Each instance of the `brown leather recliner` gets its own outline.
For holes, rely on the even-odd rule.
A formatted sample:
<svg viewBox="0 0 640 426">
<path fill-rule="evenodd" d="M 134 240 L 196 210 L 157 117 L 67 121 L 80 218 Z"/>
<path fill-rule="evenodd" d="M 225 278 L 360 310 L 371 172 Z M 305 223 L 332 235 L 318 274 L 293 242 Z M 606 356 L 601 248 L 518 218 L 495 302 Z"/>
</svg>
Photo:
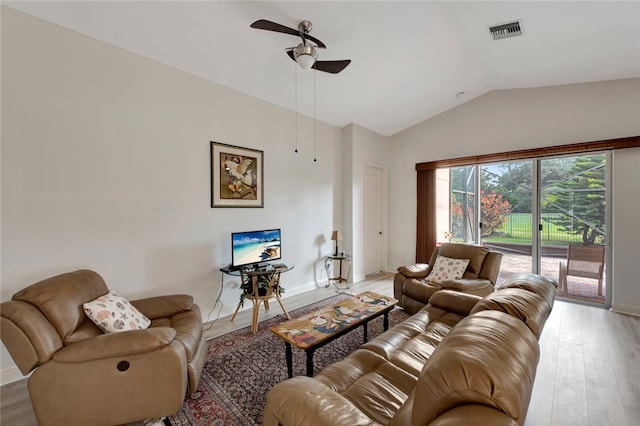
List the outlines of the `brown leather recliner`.
<svg viewBox="0 0 640 426">
<path fill-rule="evenodd" d="M 502 258 L 502 253 L 489 250 L 487 247 L 461 243 L 445 243 L 435 249 L 428 264 L 416 264 L 399 267 L 394 279 L 394 298 L 398 300 L 398 306 L 402 307 L 408 313 L 413 314 L 422 308 L 429 302 L 429 298 L 437 291 L 443 289 L 452 290 L 480 296 L 484 296 L 493 292 L 498 275 Z M 469 259 L 469 263 L 461 279 L 445 281 L 438 283 L 430 282 L 427 277 L 430 273 L 438 255 L 455 259 Z"/>
<path fill-rule="evenodd" d="M 160 296 L 131 302 L 134 307 L 152 321 L 148 329 L 104 334 L 84 313 L 82 305 L 109 292 L 103 278 L 93 271 L 80 270 L 49 278 L 25 288 L 14 295 L 11 300 L 1 304 L 0 321 L 2 340 L 23 375 L 32 372 L 28 382 L 28 389 L 37 420 L 39 425 L 115 425 L 176 414 L 180 409 L 186 393 L 193 394 L 196 390 L 206 355 L 206 345 L 202 331 L 202 322 L 200 309 L 189 295 Z"/>
</svg>

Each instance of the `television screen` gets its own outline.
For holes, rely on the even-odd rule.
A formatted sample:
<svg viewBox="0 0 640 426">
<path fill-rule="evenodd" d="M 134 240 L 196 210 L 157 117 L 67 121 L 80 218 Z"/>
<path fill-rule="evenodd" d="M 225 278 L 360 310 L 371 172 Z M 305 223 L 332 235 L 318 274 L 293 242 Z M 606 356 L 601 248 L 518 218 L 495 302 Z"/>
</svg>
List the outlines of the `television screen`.
<svg viewBox="0 0 640 426">
<path fill-rule="evenodd" d="M 232 241 L 232 266 L 235 267 L 254 264 L 281 259 L 281 229 L 273 229 L 271 230 L 264 230 L 232 233 L 231 239 Z"/>
</svg>

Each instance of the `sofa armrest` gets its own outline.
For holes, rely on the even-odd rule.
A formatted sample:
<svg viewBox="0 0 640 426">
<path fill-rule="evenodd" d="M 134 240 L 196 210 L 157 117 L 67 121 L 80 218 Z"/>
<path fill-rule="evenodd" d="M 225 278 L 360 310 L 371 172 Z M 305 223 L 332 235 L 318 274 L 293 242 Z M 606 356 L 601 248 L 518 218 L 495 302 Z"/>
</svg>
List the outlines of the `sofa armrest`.
<svg viewBox="0 0 640 426">
<path fill-rule="evenodd" d="M 398 267 L 398 272 L 406 277 L 411 278 L 425 278 L 428 274 L 429 268 L 429 264 L 418 263 L 418 264 L 407 265 Z"/>
<path fill-rule="evenodd" d="M 53 359 L 58 362 L 69 363 L 83 362 L 107 358 L 121 357 L 138 354 L 151 352 L 168 345 L 173 341 L 177 333 L 174 329 L 167 327 L 155 327 L 143 330 L 136 330 L 105 334 L 71 344 L 63 348 L 53 355 Z"/>
<path fill-rule="evenodd" d="M 299 376 L 276 384 L 267 394 L 263 420 L 263 426 L 294 425 L 332 426 L 339 425 L 362 426 L 376 424 L 350 401 L 324 384 L 312 378 Z"/>
<path fill-rule="evenodd" d="M 498 426 L 517 426 L 518 424 L 515 420 L 504 413 L 493 408 L 487 406 L 475 404 L 469 404 L 456 407 L 442 414 L 429 424 L 429 426 L 456 426 L 460 425 L 471 426 L 483 426 L 487 425 Z"/>
<path fill-rule="evenodd" d="M 468 316 L 473 307 L 482 299 L 482 297 L 453 290 L 439 290 L 433 294 L 429 300 L 429 304 L 442 309 L 448 312 L 452 312 L 464 316 Z"/>
<path fill-rule="evenodd" d="M 159 318 L 164 318 L 173 316 L 173 315 L 191 310 L 193 303 L 193 297 L 189 295 L 181 294 L 179 295 L 171 295 L 159 296 L 131 301 L 131 304 L 148 318 L 151 320 Z"/>
</svg>

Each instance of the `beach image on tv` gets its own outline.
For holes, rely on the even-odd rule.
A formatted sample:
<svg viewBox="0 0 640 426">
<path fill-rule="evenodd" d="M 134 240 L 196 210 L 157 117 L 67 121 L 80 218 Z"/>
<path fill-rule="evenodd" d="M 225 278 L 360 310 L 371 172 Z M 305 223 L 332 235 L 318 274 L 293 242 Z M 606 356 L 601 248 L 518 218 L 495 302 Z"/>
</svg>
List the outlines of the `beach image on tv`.
<svg viewBox="0 0 640 426">
<path fill-rule="evenodd" d="M 233 261 L 234 265 L 242 265 L 262 262 L 271 260 L 280 259 L 280 230 L 269 230 L 267 231 L 245 232 L 233 234 L 232 239 Z"/>
</svg>

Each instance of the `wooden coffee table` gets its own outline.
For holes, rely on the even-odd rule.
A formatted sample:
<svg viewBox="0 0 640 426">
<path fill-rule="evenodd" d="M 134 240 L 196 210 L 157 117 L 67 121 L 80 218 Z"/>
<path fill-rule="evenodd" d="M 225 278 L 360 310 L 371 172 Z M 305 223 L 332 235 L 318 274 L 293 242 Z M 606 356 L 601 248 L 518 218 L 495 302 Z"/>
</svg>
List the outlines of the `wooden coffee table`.
<svg viewBox="0 0 640 426">
<path fill-rule="evenodd" d="M 362 325 L 364 333 L 364 342 L 367 342 L 367 323 L 373 319 L 383 315 L 383 327 L 385 331 L 389 328 L 388 314 L 394 307 L 398 301 L 393 298 L 372 292 L 365 292 L 328 305 L 302 317 L 287 321 L 271 328 L 272 333 L 284 340 L 286 348 L 287 373 L 289 378 L 293 377 L 293 366 L 292 345 L 306 352 L 306 373 L 309 377 L 313 376 L 313 355 L 316 349 L 323 346 L 350 331 Z"/>
</svg>

